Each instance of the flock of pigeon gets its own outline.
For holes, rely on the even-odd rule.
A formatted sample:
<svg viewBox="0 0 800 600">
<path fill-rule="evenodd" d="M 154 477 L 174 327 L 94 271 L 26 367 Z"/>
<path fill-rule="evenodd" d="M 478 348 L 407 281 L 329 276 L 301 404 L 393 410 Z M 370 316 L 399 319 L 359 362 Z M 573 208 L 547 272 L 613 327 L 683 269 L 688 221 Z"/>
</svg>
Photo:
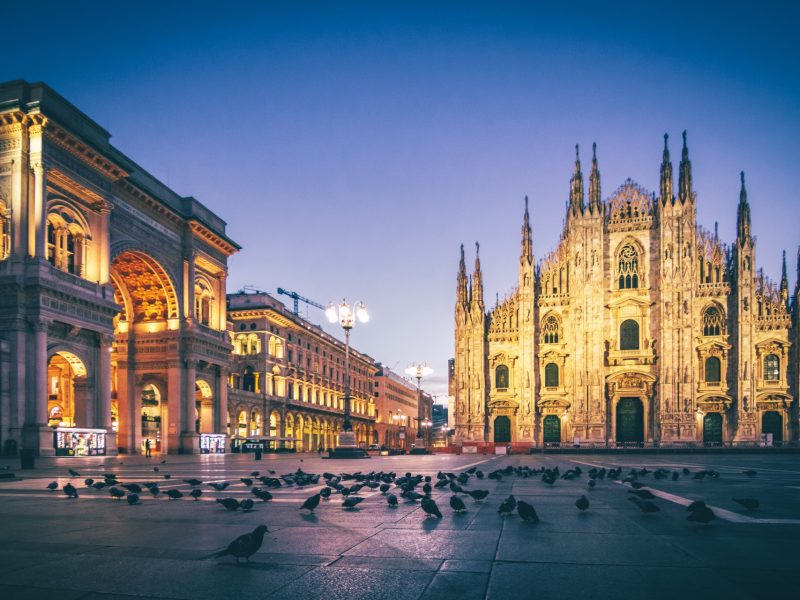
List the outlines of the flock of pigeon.
<svg viewBox="0 0 800 600">
<path fill-rule="evenodd" d="M 270 491 L 288 487 L 299 489 L 324 483 L 320 491 L 306 499 L 298 509 L 313 512 L 323 501 L 330 502 L 336 494 L 342 497 L 342 509 L 354 511 L 365 498 L 357 494 L 366 488 L 370 491 L 378 490 L 390 508 L 397 507 L 401 497 L 407 503 L 418 503 L 427 517 L 443 518 L 442 512 L 433 497 L 434 490 L 452 493 L 448 503 L 454 514 L 468 510 L 464 500 L 468 496 L 474 503 L 485 501 L 490 490 L 473 488 L 474 483 L 486 479 L 499 481 L 511 477 L 526 479 L 539 478 L 546 486 L 554 486 L 558 480 L 580 480 L 585 473 L 578 465 L 563 472 L 558 468 L 509 466 L 485 474 L 475 466 L 458 474 L 438 471 L 435 483 L 432 476 L 407 472 L 400 476 L 393 472 L 374 471 L 367 473 L 308 473 L 299 468 L 293 473 L 278 475 L 271 469 L 266 476 L 257 471 L 238 480 L 259 500 L 266 503 L 274 498 Z M 692 473 L 687 467 L 679 471 L 661 468 L 652 470 L 646 468 L 632 469 L 624 474 L 622 467 L 604 468 L 586 470 L 588 490 L 593 490 L 602 480 L 617 481 L 630 487 L 628 499 L 644 514 L 661 511 L 655 502 L 657 495 L 642 482 L 650 476 L 656 481 L 667 479 L 677 481 L 685 476 L 695 480 L 716 480 L 721 476 L 716 470 L 703 470 Z M 145 490 L 156 499 L 161 493 L 157 482 L 121 483 L 114 473 L 104 473 L 102 480 L 84 479 L 85 487 L 98 491 L 108 488 L 110 498 L 119 501 L 124 498 L 129 505 L 138 505 Z M 224 550 L 210 556 L 219 557 L 228 555 L 247 560 L 261 547 L 267 527 L 261 524 L 253 531 L 238 537 Z M 533 505 L 510 495 L 501 502 L 497 512 L 502 518 L 516 513 L 524 522 L 539 523 L 539 517 Z M 688 521 L 707 524 L 716 518 L 714 511 L 699 499 L 688 506 Z M 250 511 L 254 506 L 254 499 L 238 500 L 232 497 L 214 499 L 228 511 Z M 197 500 L 203 495 L 203 480 L 191 478 L 181 480 L 190 486 L 189 496 Z M 759 509 L 759 501 L 754 498 L 732 498 L 749 512 Z M 574 502 L 580 513 L 590 509 L 590 502 L 585 493 Z M 230 486 L 231 482 L 207 482 L 206 486 L 221 494 Z M 79 498 L 78 489 L 68 482 L 61 490 L 70 498 Z M 164 493 L 171 500 L 178 500 L 186 494 L 172 487 Z M 46 486 L 52 491 L 58 490 L 58 483 L 54 481 Z M 757 473 L 753 469 L 742 473 L 753 478 Z M 70 477 L 81 477 L 77 471 L 69 469 Z M 172 479 L 170 473 L 162 473 L 164 480 Z M 159 473 L 159 467 L 154 467 L 154 472 Z"/>
</svg>

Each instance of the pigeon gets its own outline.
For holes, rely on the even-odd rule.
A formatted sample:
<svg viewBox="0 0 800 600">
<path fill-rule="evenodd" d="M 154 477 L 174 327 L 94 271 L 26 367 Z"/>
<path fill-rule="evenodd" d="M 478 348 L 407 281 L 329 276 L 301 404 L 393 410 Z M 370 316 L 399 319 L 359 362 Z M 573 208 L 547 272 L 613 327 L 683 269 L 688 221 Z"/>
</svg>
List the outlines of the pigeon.
<svg viewBox="0 0 800 600">
<path fill-rule="evenodd" d="M 479 501 L 483 500 L 488 496 L 489 492 L 488 490 L 471 490 L 466 493 L 471 496 L 474 500 Z"/>
<path fill-rule="evenodd" d="M 483 479 L 484 477 L 484 473 L 481 471 L 479 470 L 475 472 L 475 476 L 479 479 Z"/>
<path fill-rule="evenodd" d="M 72 484 L 68 483 L 63 487 L 63 492 L 70 498 L 79 498 L 77 490 Z"/>
<path fill-rule="evenodd" d="M 159 472 L 160 470 L 158 466 L 154 466 L 156 467 L 153 467 L 153 471 L 155 472 Z"/>
<path fill-rule="evenodd" d="M 164 459 L 160 461 L 160 464 L 165 464 L 168 462 L 166 461 L 168 460 Z"/>
<path fill-rule="evenodd" d="M 240 480 L 245 486 L 249 487 L 253 485 L 253 483 L 252 479 L 248 478 L 240 478 Z"/>
<path fill-rule="evenodd" d="M 628 494 L 632 494 L 643 500 L 652 500 L 656 498 L 656 496 L 646 489 L 638 489 L 636 490 L 629 490 Z"/>
<path fill-rule="evenodd" d="M 679 479 L 679 475 L 680 476 L 678 471 L 673 471 L 671 479 L 673 480 L 671 481 L 676 481 Z"/>
<path fill-rule="evenodd" d="M 691 471 L 686 467 L 685 466 L 682 470 L 682 473 L 685 475 L 690 475 L 691 473 Z"/>
<path fill-rule="evenodd" d="M 216 502 L 222 505 L 229 511 L 233 511 L 237 510 L 240 506 L 239 501 L 233 498 L 227 498 L 221 499 L 217 498 Z"/>
<path fill-rule="evenodd" d="M 758 509 L 760 505 L 758 499 L 752 498 L 732 498 L 733 501 L 739 504 L 749 511 L 754 511 Z"/>
<path fill-rule="evenodd" d="M 137 493 L 132 493 L 128 495 L 126 499 L 129 505 L 134 505 L 139 503 L 140 497 Z"/>
<path fill-rule="evenodd" d="M 238 565 L 240 558 L 244 558 L 249 563 L 249 557 L 256 553 L 262 545 L 264 535 L 268 530 L 265 525 L 260 525 L 250 533 L 239 536 L 224 550 L 212 556 L 218 558 L 225 556 L 234 556 Z"/>
<path fill-rule="evenodd" d="M 94 489 L 99 490 L 106 486 L 107 484 L 104 482 L 94 482 L 92 486 L 90 486 Z"/>
<path fill-rule="evenodd" d="M 438 518 L 442 518 L 442 515 L 436 503 L 433 499 L 427 497 L 423 497 L 421 501 L 421 505 L 423 510 L 426 514 L 430 516 L 435 516 Z"/>
<path fill-rule="evenodd" d="M 706 471 L 699 471 L 693 475 L 692 479 L 697 480 L 703 480 L 706 476 L 707 475 Z"/>
<path fill-rule="evenodd" d="M 596 482 L 595 479 L 591 479 L 587 482 L 587 486 L 590 488 L 594 488 L 596 486 Z"/>
<path fill-rule="evenodd" d="M 508 498 L 503 501 L 498 509 L 498 514 L 504 516 L 512 513 L 515 509 L 517 504 L 516 500 L 512 494 Z"/>
<path fill-rule="evenodd" d="M 179 490 L 175 489 L 171 489 L 166 492 L 170 500 L 175 500 L 179 499 L 184 496 L 183 495 Z"/>
<path fill-rule="evenodd" d="M 389 490 L 390 489 L 390 485 L 388 483 L 384 483 L 380 485 L 380 492 L 385 495 Z"/>
<path fill-rule="evenodd" d="M 355 508 L 357 504 L 358 504 L 365 499 L 361 497 L 352 496 L 354 497 L 347 497 L 342 504 L 343 508 L 351 509 Z"/>
<path fill-rule="evenodd" d="M 196 502 L 202 494 L 202 490 L 199 488 L 195 488 L 190 491 L 189 495 L 194 498 Z"/>
<path fill-rule="evenodd" d="M 240 503 L 240 508 L 244 511 L 248 511 L 253 509 L 254 505 L 254 501 L 249 498 L 245 498 L 247 499 L 243 499 Z"/>
<path fill-rule="evenodd" d="M 635 496 L 631 496 L 627 498 L 639 507 L 641 512 L 646 513 L 652 513 L 659 512 L 660 508 L 651 501 L 643 500 Z"/>
<path fill-rule="evenodd" d="M 452 495 L 449 501 L 450 507 L 456 512 L 466 511 L 466 507 L 463 501 L 458 495 Z"/>
<path fill-rule="evenodd" d="M 84 482 L 86 486 L 86 487 L 90 487 L 93 485 L 94 481 L 92 478 L 86 478 Z"/>
<path fill-rule="evenodd" d="M 68 471 L 71 477 L 80 477 L 80 473 L 70 468 Z"/>
<path fill-rule="evenodd" d="M 254 471 L 250 473 L 251 478 L 252 477 L 255 478 L 259 477 L 260 473 L 259 471 Z"/>
<path fill-rule="evenodd" d="M 428 483 L 426 483 L 423 487 L 423 491 L 426 495 L 430 496 L 432 492 L 432 486 Z"/>
<path fill-rule="evenodd" d="M 390 506 L 395 507 L 398 505 L 398 500 L 396 495 L 391 493 L 387 495 L 387 502 Z"/>
<path fill-rule="evenodd" d="M 126 493 L 122 490 L 116 487 L 111 487 L 109 491 L 110 496 L 114 499 L 116 500 L 120 500 L 121 498 L 125 497 Z"/>
<path fill-rule="evenodd" d="M 142 487 L 137 484 L 133 483 L 131 484 L 121 484 L 121 488 L 122 487 L 133 493 L 140 494 L 142 491 Z"/>
<path fill-rule="evenodd" d="M 301 505 L 300 510 L 306 509 L 313 513 L 315 508 L 319 505 L 321 499 L 321 495 L 318 493 L 306 499 L 302 506 Z"/>
<path fill-rule="evenodd" d="M 692 502 L 687 506 L 686 511 L 692 512 L 693 511 L 706 507 L 706 505 L 704 501 L 700 500 L 697 500 Z"/>
<path fill-rule="evenodd" d="M 330 487 L 326 487 L 322 489 L 319 492 L 323 499 L 327 500 L 329 499 L 332 492 L 332 490 Z"/>
<path fill-rule="evenodd" d="M 258 488 L 252 488 L 250 492 L 260 499 L 265 502 L 271 500 L 272 500 L 273 496 L 269 491 Z"/>
<path fill-rule="evenodd" d="M 539 518 L 533 506 L 524 501 L 521 500 L 517 502 L 517 511 L 520 517 L 523 521 L 537 523 L 539 522 Z"/>
<path fill-rule="evenodd" d="M 744 471 L 743 470 L 743 474 L 747 476 L 752 478 L 753 477 L 757 474 L 757 471 L 753 469 L 749 469 Z"/>
<path fill-rule="evenodd" d="M 578 509 L 582 512 L 586 511 L 589 507 L 589 501 L 584 494 L 578 499 L 576 500 L 575 505 Z"/>
<path fill-rule="evenodd" d="M 193 487 L 201 485 L 203 482 L 200 480 L 193 478 L 189 479 L 184 479 L 183 481 Z"/>
<path fill-rule="evenodd" d="M 207 484 L 218 492 L 221 492 L 225 490 L 230 484 L 227 482 L 213 483 L 213 482 Z"/>
<path fill-rule="evenodd" d="M 59 488 L 58 483 L 57 481 L 53 481 L 46 485 L 46 488 L 52 491 L 53 491 Z"/>
<path fill-rule="evenodd" d="M 688 521 L 691 521 L 706 524 L 712 520 L 716 518 L 713 512 L 708 506 L 703 505 L 697 507 L 687 518 Z"/>
<path fill-rule="evenodd" d="M 152 496 L 155 498 L 159 495 L 160 491 L 160 490 L 157 485 L 149 486 L 149 490 Z"/>
</svg>

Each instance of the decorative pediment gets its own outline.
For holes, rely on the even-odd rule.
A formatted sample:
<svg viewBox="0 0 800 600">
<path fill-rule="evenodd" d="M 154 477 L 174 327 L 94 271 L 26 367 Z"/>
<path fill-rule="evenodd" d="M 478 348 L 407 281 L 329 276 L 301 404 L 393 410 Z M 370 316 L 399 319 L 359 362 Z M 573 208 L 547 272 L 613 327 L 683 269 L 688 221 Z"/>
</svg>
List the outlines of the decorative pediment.
<svg viewBox="0 0 800 600">
<path fill-rule="evenodd" d="M 789 408 L 793 400 L 792 396 L 788 394 L 779 392 L 771 392 L 758 395 L 756 399 L 756 405 L 759 410 L 781 410 Z"/>
<path fill-rule="evenodd" d="M 647 295 L 630 295 L 626 294 L 624 295 L 620 295 L 612 299 L 606 307 L 610 309 L 618 309 L 624 306 L 629 305 L 644 307 L 655 305 L 656 304 L 648 299 Z"/>
<path fill-rule="evenodd" d="M 787 350 L 792 344 L 787 340 L 775 337 L 771 337 L 755 344 L 755 347 L 759 350 L 761 354 L 765 354 L 776 353 Z"/>
<path fill-rule="evenodd" d="M 712 339 L 698 344 L 697 349 L 699 355 L 706 356 L 724 356 L 732 347 L 731 345 L 721 341 L 718 339 Z M 698 341 L 704 339 L 706 338 L 698 338 Z"/>
<path fill-rule="evenodd" d="M 510 367 L 514 365 L 518 357 L 509 355 L 506 353 L 501 351 L 489 356 L 489 362 L 492 367 L 499 365 L 504 364 Z"/>
<path fill-rule="evenodd" d="M 556 411 L 561 412 L 569 409 L 571 405 L 569 401 L 563 398 L 546 398 L 539 400 L 538 405 L 540 411 Z"/>
<path fill-rule="evenodd" d="M 704 412 L 722 412 L 726 410 L 731 406 L 733 399 L 730 395 L 717 392 L 705 394 L 698 397 L 697 404 L 698 409 Z"/>
</svg>

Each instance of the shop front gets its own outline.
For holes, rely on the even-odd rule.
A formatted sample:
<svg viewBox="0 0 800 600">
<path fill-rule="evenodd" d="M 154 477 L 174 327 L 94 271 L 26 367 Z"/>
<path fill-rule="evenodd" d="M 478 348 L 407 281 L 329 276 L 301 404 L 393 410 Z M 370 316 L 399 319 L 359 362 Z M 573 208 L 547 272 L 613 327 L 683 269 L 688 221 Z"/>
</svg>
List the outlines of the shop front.
<svg viewBox="0 0 800 600">
<path fill-rule="evenodd" d="M 225 448 L 226 444 L 226 434 L 221 434 L 201 433 L 199 440 L 201 454 L 224 454 L 226 450 Z"/>
<path fill-rule="evenodd" d="M 54 431 L 54 447 L 56 456 L 104 456 L 106 453 L 106 445 L 105 443 L 106 429 L 97 429 L 62 427 L 57 427 Z"/>
</svg>

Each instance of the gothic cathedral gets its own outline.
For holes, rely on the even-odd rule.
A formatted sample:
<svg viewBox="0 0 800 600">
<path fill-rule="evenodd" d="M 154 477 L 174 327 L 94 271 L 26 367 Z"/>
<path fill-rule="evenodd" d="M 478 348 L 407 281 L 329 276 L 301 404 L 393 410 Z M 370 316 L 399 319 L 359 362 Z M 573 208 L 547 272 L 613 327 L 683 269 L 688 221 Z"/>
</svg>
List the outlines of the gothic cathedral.
<svg viewBox="0 0 800 600">
<path fill-rule="evenodd" d="M 477 247 L 473 274 L 468 277 L 462 245 L 455 310 L 455 428 L 459 441 L 517 442 L 540 446 L 575 442 L 617 445 L 667 444 L 714 445 L 768 441 L 777 444 L 797 439 L 797 288 L 790 303 L 784 252 L 782 280 L 776 285 L 757 270 L 749 206 L 742 173 L 735 242 L 730 247 L 696 223 L 696 198 L 685 134 L 676 195 L 666 134 L 658 197 L 628 179 L 609 199 L 602 200 L 598 164 L 594 151 L 589 179 L 589 203 L 585 205 L 583 176 L 577 151 L 564 230 L 557 248 L 537 264 L 534 260 L 531 228 L 526 197 L 517 287 L 489 311 L 484 305 L 481 267 Z"/>
</svg>

